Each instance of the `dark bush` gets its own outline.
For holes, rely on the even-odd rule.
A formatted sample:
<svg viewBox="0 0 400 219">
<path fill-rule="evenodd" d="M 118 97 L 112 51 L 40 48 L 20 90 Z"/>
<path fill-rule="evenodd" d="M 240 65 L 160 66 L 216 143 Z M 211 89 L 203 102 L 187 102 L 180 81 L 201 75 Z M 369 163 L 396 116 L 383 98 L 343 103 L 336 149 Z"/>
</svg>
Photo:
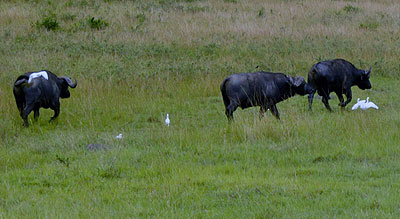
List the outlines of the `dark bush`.
<svg viewBox="0 0 400 219">
<path fill-rule="evenodd" d="M 378 28 L 379 27 L 379 23 L 372 21 L 370 22 L 360 23 L 359 27 L 363 29 L 370 30 L 374 30 Z"/>
<path fill-rule="evenodd" d="M 356 13 L 360 11 L 360 9 L 351 5 L 346 5 L 343 9 L 345 12 L 350 13 Z"/>
<path fill-rule="evenodd" d="M 264 7 L 263 7 L 259 9 L 258 12 L 258 17 L 265 17 L 265 11 Z"/>
<path fill-rule="evenodd" d="M 89 26 L 93 29 L 97 29 L 98 30 L 103 29 L 109 25 L 107 22 L 99 18 L 100 19 L 96 19 L 93 17 L 91 18 L 89 18 L 88 21 Z"/>
<path fill-rule="evenodd" d="M 36 27 L 40 29 L 41 28 L 45 28 L 45 29 L 54 31 L 60 28 L 59 24 L 54 15 L 50 15 L 42 19 L 42 21 L 36 21 Z"/>
</svg>

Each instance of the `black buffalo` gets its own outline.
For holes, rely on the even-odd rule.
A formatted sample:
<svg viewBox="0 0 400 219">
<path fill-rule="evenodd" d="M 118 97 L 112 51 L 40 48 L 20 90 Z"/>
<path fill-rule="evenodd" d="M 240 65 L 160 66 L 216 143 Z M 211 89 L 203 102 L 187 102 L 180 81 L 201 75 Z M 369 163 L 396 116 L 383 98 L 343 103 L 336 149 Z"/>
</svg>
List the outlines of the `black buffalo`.
<svg viewBox="0 0 400 219">
<path fill-rule="evenodd" d="M 225 113 L 229 120 L 233 119 L 233 112 L 240 106 L 242 109 L 254 106 L 260 106 L 260 116 L 263 116 L 264 113 L 268 108 L 276 118 L 279 119 L 279 113 L 277 109 L 276 104 L 296 94 L 303 95 L 309 94 L 313 92 L 312 87 L 308 85 L 303 77 L 291 77 L 281 73 L 261 72 L 257 72 L 253 73 L 246 73 L 234 74 L 228 77 L 221 83 L 220 87 L 226 109 Z"/>
<path fill-rule="evenodd" d="M 312 67 L 308 74 L 308 83 L 314 88 L 314 92 L 309 95 L 309 109 L 312 110 L 312 104 L 315 92 L 322 96 L 322 101 L 327 109 L 330 111 L 332 110 L 328 102 L 329 98 L 329 94 L 332 92 L 336 93 L 340 102 L 338 106 L 344 107 L 351 102 L 352 98 L 352 94 L 351 87 L 356 85 L 362 90 L 371 88 L 370 78 L 371 66 L 369 70 L 362 70 L 358 69 L 351 63 L 345 60 L 341 59 L 336 59 L 332 60 L 328 60 L 320 62 L 312 66 Z M 345 102 L 342 94 L 346 94 L 347 99 Z"/>
<path fill-rule="evenodd" d="M 25 126 L 29 126 L 28 120 L 28 116 L 33 109 L 34 113 L 34 119 L 37 120 L 39 116 L 39 108 L 49 108 L 54 111 L 54 115 L 50 121 L 54 120 L 58 117 L 60 110 L 60 103 L 59 98 L 66 98 L 70 97 L 70 93 L 68 87 L 74 88 L 77 86 L 77 82 L 73 83 L 73 81 L 68 77 L 58 77 L 54 74 L 46 70 L 41 71 L 47 73 L 48 78 L 42 77 L 38 77 L 34 78 L 29 81 L 30 75 L 39 72 L 29 72 L 19 76 L 15 82 L 13 87 L 13 91 L 18 109 L 22 118 L 23 118 Z"/>
</svg>

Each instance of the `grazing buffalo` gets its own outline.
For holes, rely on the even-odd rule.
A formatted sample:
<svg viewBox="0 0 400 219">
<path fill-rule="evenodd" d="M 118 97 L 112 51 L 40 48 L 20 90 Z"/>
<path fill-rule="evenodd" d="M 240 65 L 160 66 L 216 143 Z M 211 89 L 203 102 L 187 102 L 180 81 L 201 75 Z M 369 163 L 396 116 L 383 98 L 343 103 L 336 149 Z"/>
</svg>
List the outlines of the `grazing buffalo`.
<svg viewBox="0 0 400 219">
<path fill-rule="evenodd" d="M 260 106 L 260 116 L 261 118 L 267 109 L 270 109 L 273 115 L 279 120 L 279 113 L 276 107 L 276 104 L 296 94 L 303 95 L 309 94 L 314 92 L 311 86 L 308 85 L 303 77 L 295 77 L 287 76 L 281 73 L 261 72 L 256 72 L 254 73 L 247 73 L 233 74 L 225 79 L 220 86 L 221 91 L 226 110 L 226 115 L 229 120 L 233 119 L 233 112 L 240 106 L 242 109 L 254 106 Z"/>
<path fill-rule="evenodd" d="M 312 67 L 308 74 L 308 83 L 314 88 L 314 92 L 309 95 L 309 109 L 312 110 L 312 104 L 315 92 L 322 96 L 322 101 L 327 109 L 332 112 L 332 110 L 328 102 L 329 98 L 329 94 L 332 92 L 336 93 L 340 101 L 339 106 L 344 108 L 347 104 L 351 102 L 352 98 L 352 94 L 351 87 L 356 85 L 362 90 L 371 88 L 370 78 L 371 66 L 369 70 L 363 70 L 357 69 L 354 65 L 347 61 L 342 59 L 335 59 L 333 60 L 328 60 L 320 62 L 312 66 Z M 345 102 L 343 96 L 344 93 L 348 99 Z"/>
<path fill-rule="evenodd" d="M 68 87 L 74 88 L 77 86 L 77 82 L 74 83 L 69 77 L 58 77 L 49 71 L 44 70 L 39 72 L 28 72 L 18 77 L 13 86 L 13 91 L 19 112 L 24 121 L 24 126 L 29 126 L 28 120 L 28 116 L 33 109 L 34 113 L 34 117 L 36 121 L 39 116 L 39 108 L 51 108 L 55 113 L 50 121 L 52 121 L 58 117 L 60 110 L 60 105 L 59 98 L 66 98 L 70 97 L 70 93 Z"/>
</svg>

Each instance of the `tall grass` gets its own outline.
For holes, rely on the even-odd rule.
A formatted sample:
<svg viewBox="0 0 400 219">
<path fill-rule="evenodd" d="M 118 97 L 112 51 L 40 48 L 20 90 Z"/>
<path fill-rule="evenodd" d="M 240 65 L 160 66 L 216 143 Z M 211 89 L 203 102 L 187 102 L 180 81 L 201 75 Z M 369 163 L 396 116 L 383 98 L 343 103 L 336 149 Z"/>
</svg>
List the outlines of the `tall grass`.
<svg viewBox="0 0 400 219">
<path fill-rule="evenodd" d="M 0 217 L 236 217 L 240 218 L 301 217 L 396 217 L 399 213 L 398 199 L 399 155 L 400 102 L 399 93 L 399 3 L 393 0 L 367 1 L 221 1 L 111 1 L 84 0 L 78 1 L 18 1 L 2 1 L 0 8 Z M 374 111 L 360 111 L 340 110 L 337 98 L 330 101 L 335 112 L 329 114 L 320 101 L 315 100 L 313 113 L 308 111 L 307 98 L 296 96 L 277 105 L 282 117 L 279 121 L 269 114 L 260 120 L 256 108 L 235 111 L 235 122 L 227 123 L 219 87 L 220 81 L 232 73 L 262 70 L 305 76 L 312 65 L 319 61 L 336 57 L 345 58 L 361 68 L 373 67 L 371 78 L 373 89 L 363 91 L 353 87 L 353 98 L 369 96 L 381 109 Z M 12 94 L 12 84 L 19 74 L 42 69 L 51 70 L 60 76 L 66 75 L 78 80 L 78 87 L 71 90 L 71 98 L 61 101 L 61 115 L 55 123 L 47 123 L 54 112 L 42 109 L 39 121 L 28 128 L 23 127 Z M 59 25 L 55 31 L 36 25 L 43 23 L 50 14 Z M 105 144 L 110 149 L 91 152 L 84 148 L 89 143 Z M 163 123 L 166 113 L 170 113 L 171 125 L 168 129 Z M 120 133 L 124 133 L 122 141 L 114 138 Z M 92 27 L 91 18 L 100 28 Z"/>
</svg>

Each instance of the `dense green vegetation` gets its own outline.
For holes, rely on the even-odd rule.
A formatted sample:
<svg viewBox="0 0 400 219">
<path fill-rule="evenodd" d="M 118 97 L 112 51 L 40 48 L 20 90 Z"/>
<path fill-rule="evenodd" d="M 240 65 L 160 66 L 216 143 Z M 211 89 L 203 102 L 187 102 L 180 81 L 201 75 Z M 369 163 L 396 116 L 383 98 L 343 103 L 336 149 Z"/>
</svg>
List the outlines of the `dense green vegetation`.
<svg viewBox="0 0 400 219">
<path fill-rule="evenodd" d="M 186 0 L 121 1 L 111 0 L 50 1 L 40 0 L 10 0 L 0 2 L 0 218 L 23 217 L 179 217 L 257 218 L 284 217 L 373 217 L 396 218 L 400 213 L 399 195 L 400 109 L 400 41 L 399 2 L 394 0 L 354 1 L 308 0 L 304 1 Z M 362 111 L 340 110 L 337 98 L 329 101 L 335 112 L 329 113 L 319 100 L 315 99 L 313 112 L 308 111 L 307 97 L 296 96 L 277 105 L 281 115 L 280 122 L 268 113 L 260 121 L 257 108 L 235 111 L 235 122 L 229 124 L 226 119 L 219 85 L 225 77 L 233 73 L 263 70 L 305 76 L 315 62 L 339 57 L 347 59 L 360 68 L 373 67 L 371 78 L 373 89 L 363 91 L 353 87 L 353 99 L 370 97 L 381 109 Z M 47 69 L 61 76 L 65 75 L 78 80 L 77 89 L 71 89 L 71 98 L 62 100 L 60 117 L 55 123 L 47 123 L 54 112 L 42 109 L 39 121 L 34 124 L 32 114 L 29 128 L 24 128 L 12 94 L 12 84 L 21 73 Z M 108 144 L 110 149 L 92 152 L 84 148 L 91 143 Z M 172 125 L 168 128 L 163 124 L 166 113 L 170 114 Z M 120 132 L 125 136 L 122 140 L 114 139 Z"/>
</svg>

